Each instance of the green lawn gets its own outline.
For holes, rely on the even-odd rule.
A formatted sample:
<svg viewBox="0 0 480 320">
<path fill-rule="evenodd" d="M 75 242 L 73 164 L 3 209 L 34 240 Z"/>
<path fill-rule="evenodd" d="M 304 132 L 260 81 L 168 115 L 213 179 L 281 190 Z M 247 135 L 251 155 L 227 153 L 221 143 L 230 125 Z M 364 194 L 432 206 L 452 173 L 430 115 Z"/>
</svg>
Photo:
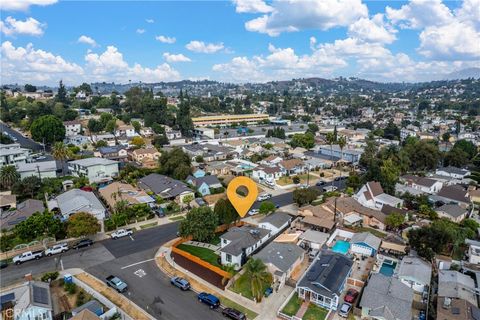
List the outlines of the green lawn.
<svg viewBox="0 0 480 320">
<path fill-rule="evenodd" d="M 327 310 L 319 307 L 311 303 L 310 304 L 302 319 L 305 320 L 324 320 L 329 312 Z"/>
<path fill-rule="evenodd" d="M 249 299 L 253 300 L 253 295 L 251 291 L 251 288 L 250 279 L 244 274 L 241 275 L 229 289 L 234 292 L 240 294 L 245 297 Z M 270 284 L 264 284 L 264 286 L 262 292 L 263 292 L 268 288 L 270 287 Z"/>
<path fill-rule="evenodd" d="M 151 223 L 140 226 L 141 229 L 144 229 L 156 226 L 158 225 L 158 222 L 155 222 Z"/>
<path fill-rule="evenodd" d="M 177 248 L 181 250 L 185 251 L 211 264 L 220 268 L 221 268 L 221 266 L 218 262 L 217 260 L 219 256 L 212 250 L 205 248 L 194 246 L 184 244 L 180 244 Z"/>
<path fill-rule="evenodd" d="M 282 185 L 282 186 L 287 185 L 294 184 L 293 179 L 294 176 L 283 176 L 277 180 L 277 184 Z M 304 184 L 306 183 L 308 179 L 308 175 L 306 174 L 303 174 L 299 175 L 295 175 L 300 178 L 300 184 Z M 315 178 L 314 176 L 310 176 L 310 183 Z"/>
<path fill-rule="evenodd" d="M 385 238 L 387 234 L 375 229 L 366 227 L 353 227 L 354 231 L 359 232 L 369 232 L 378 237 L 383 239 L 384 238 Z"/>
<path fill-rule="evenodd" d="M 185 217 L 183 216 L 172 216 L 174 217 L 169 217 L 169 220 L 172 221 L 177 221 L 185 219 Z"/>
<path fill-rule="evenodd" d="M 257 317 L 259 315 L 258 314 L 229 299 L 222 296 L 221 298 L 220 296 L 221 304 L 222 304 L 227 307 L 233 308 L 242 312 L 246 315 L 248 319 L 253 319 Z"/>
<path fill-rule="evenodd" d="M 285 314 L 290 316 L 294 316 L 298 311 L 303 301 L 303 300 L 299 298 L 297 294 L 295 293 L 289 301 L 282 310 L 281 312 Z"/>
</svg>

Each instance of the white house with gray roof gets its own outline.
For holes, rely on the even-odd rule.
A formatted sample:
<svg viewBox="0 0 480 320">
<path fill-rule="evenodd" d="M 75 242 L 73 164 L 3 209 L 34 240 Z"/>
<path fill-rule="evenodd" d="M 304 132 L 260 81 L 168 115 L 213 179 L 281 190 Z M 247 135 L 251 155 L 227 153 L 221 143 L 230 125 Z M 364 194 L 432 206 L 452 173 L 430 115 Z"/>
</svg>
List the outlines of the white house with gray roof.
<svg viewBox="0 0 480 320">
<path fill-rule="evenodd" d="M 118 162 L 113 160 L 102 158 L 92 157 L 94 158 L 89 158 L 72 161 L 68 162 L 68 168 L 74 177 L 87 177 L 90 183 L 97 183 L 110 181 L 119 174 L 119 169 Z"/>
<path fill-rule="evenodd" d="M 296 288 L 299 298 L 309 301 L 321 307 L 331 310 L 336 310 L 340 301 L 340 296 L 345 287 L 348 278 L 352 271 L 353 261 L 342 254 L 324 250 L 318 255 L 297 284 Z"/>
<path fill-rule="evenodd" d="M 416 292 L 421 293 L 425 291 L 430 285 L 431 280 L 432 268 L 431 264 L 427 262 L 419 257 L 413 256 L 405 256 L 401 261 L 397 272 L 397 276 L 400 281 L 411 288 Z"/>
<path fill-rule="evenodd" d="M 34 176 L 41 178 L 39 179 L 50 178 L 57 178 L 57 170 L 59 169 L 55 160 L 51 160 L 53 161 L 48 161 L 28 163 L 21 163 L 17 164 L 17 171 L 20 175 L 20 178 L 23 179 L 27 177 Z"/>
<path fill-rule="evenodd" d="M 477 298 L 475 292 L 476 288 L 474 279 L 467 275 L 461 273 L 457 271 L 449 270 L 440 270 L 438 276 L 438 297 L 444 297 L 452 299 L 459 299 L 467 301 L 477 307 Z"/>
<path fill-rule="evenodd" d="M 160 174 L 153 173 L 149 175 L 138 180 L 138 186 L 144 190 L 148 192 L 152 192 L 167 200 L 174 200 L 178 203 L 184 203 L 183 199 L 187 197 L 194 197 L 194 192 L 186 184 L 182 182 Z"/>
<path fill-rule="evenodd" d="M 284 212 L 275 212 L 263 218 L 259 223 L 259 227 L 261 228 L 270 230 L 272 235 L 275 235 L 286 228 L 290 223 L 292 219 L 292 217 L 288 214 Z"/>
<path fill-rule="evenodd" d="M 62 216 L 66 219 L 73 214 L 80 212 L 86 212 L 91 214 L 99 220 L 103 220 L 106 215 L 106 209 L 100 201 L 93 192 L 89 192 L 78 189 L 72 189 L 68 191 L 47 202 L 49 211 L 50 210 L 58 209 L 61 212 Z"/>
<path fill-rule="evenodd" d="M 258 250 L 272 235 L 270 230 L 246 225 L 246 226 L 230 228 L 227 232 L 220 236 L 221 244 L 220 252 L 222 265 L 233 265 L 236 270 L 240 269 L 243 264 L 247 261 L 248 257 Z"/>
<path fill-rule="evenodd" d="M 267 267 L 270 273 L 273 275 L 276 288 L 282 287 L 288 277 L 289 278 L 293 270 L 303 262 L 305 255 L 305 251 L 297 245 L 290 243 L 271 242 L 259 252 L 253 256 L 256 259 L 260 259 Z"/>
<path fill-rule="evenodd" d="M 472 173 L 468 170 L 463 169 L 451 166 L 446 167 L 437 169 L 435 173 L 438 175 L 445 176 L 461 180 L 464 179 Z"/>
<path fill-rule="evenodd" d="M 383 320 L 387 319 L 392 320 L 412 320 L 412 306 L 414 294 L 414 290 L 409 287 L 396 278 L 386 276 L 379 273 L 374 273 L 371 276 L 364 290 L 360 303 L 362 310 L 361 319 L 374 319 Z"/>
<path fill-rule="evenodd" d="M 468 213 L 469 211 L 467 209 L 463 208 L 456 204 L 445 204 L 435 210 L 439 217 L 443 217 L 458 223 L 468 217 Z"/>
<path fill-rule="evenodd" d="M 364 256 L 371 256 L 371 257 L 375 256 L 379 248 L 382 240 L 369 232 L 363 232 L 361 233 L 355 233 L 350 241 L 351 244 L 350 249 L 351 252 Z"/>
<path fill-rule="evenodd" d="M 0 292 L 0 311 L 2 315 L 2 319 L 29 320 L 40 319 L 45 320 L 49 320 L 53 319 L 52 313 L 53 309 L 49 284 L 47 283 L 36 281 L 31 281 L 29 282 L 25 282 L 18 286 Z M 12 317 L 7 317 L 8 314 L 12 314 Z"/>
</svg>

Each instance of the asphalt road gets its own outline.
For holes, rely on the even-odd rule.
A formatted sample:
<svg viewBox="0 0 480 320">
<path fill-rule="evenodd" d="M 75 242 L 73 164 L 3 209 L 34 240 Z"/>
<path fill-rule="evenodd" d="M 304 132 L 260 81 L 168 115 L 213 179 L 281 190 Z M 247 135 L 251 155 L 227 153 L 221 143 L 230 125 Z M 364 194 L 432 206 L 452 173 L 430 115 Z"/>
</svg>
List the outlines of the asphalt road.
<svg viewBox="0 0 480 320">
<path fill-rule="evenodd" d="M 25 137 L 21 134 L 15 130 L 0 122 L 0 131 L 1 133 L 6 132 L 11 136 L 15 137 L 17 139 L 16 143 L 20 143 L 21 147 L 30 149 L 36 151 L 43 151 L 43 146 L 40 144 L 36 142 L 31 139 Z"/>
</svg>

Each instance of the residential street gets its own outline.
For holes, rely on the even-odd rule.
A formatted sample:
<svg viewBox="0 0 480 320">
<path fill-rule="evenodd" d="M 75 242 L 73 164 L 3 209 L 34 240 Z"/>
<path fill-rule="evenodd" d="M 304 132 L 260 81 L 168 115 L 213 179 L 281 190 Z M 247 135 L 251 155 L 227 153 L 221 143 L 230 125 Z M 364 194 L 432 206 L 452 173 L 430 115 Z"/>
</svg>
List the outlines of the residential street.
<svg viewBox="0 0 480 320">
<path fill-rule="evenodd" d="M 0 131 L 1 133 L 6 132 L 11 136 L 15 137 L 17 139 L 16 143 L 20 143 L 21 147 L 30 149 L 37 152 L 39 151 L 43 151 L 43 146 L 40 144 L 36 142 L 31 139 L 25 137 L 21 134 L 15 130 L 11 128 L 6 126 L 3 122 L 0 122 Z"/>
</svg>

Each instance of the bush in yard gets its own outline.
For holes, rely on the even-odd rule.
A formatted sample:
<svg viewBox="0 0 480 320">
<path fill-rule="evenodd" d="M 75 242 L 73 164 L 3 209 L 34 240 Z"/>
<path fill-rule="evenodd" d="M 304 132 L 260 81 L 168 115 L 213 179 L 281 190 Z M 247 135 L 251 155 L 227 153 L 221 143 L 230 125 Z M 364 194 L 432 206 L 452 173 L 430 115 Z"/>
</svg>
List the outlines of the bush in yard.
<svg viewBox="0 0 480 320">
<path fill-rule="evenodd" d="M 64 288 L 67 292 L 67 293 L 71 294 L 71 295 L 76 293 L 77 288 L 76 284 L 72 283 L 64 283 Z"/>
<path fill-rule="evenodd" d="M 41 281 L 45 282 L 49 282 L 54 280 L 58 278 L 59 274 L 59 272 L 55 272 L 57 271 L 53 272 L 48 272 L 43 275 L 41 279 Z"/>
<path fill-rule="evenodd" d="M 311 188 L 307 188 L 309 189 L 296 189 L 293 193 L 293 200 L 300 206 L 307 204 L 311 204 L 317 197 L 319 195 L 319 191 L 317 189 Z"/>
<path fill-rule="evenodd" d="M 208 207 L 201 207 L 192 209 L 188 212 L 184 220 L 181 221 L 179 228 L 179 232 L 182 237 L 186 238 L 191 235 L 194 240 L 201 242 L 207 242 L 213 238 L 215 234 L 215 230 L 218 225 L 219 221 L 219 217 Z"/>
<path fill-rule="evenodd" d="M 270 201 L 263 201 L 260 205 L 259 209 L 259 213 L 262 214 L 269 214 L 275 211 L 276 207 L 275 208 L 275 204 Z"/>
<path fill-rule="evenodd" d="M 294 176 L 292 179 L 292 180 L 294 184 L 299 184 L 301 180 L 300 179 L 298 176 Z"/>
</svg>

